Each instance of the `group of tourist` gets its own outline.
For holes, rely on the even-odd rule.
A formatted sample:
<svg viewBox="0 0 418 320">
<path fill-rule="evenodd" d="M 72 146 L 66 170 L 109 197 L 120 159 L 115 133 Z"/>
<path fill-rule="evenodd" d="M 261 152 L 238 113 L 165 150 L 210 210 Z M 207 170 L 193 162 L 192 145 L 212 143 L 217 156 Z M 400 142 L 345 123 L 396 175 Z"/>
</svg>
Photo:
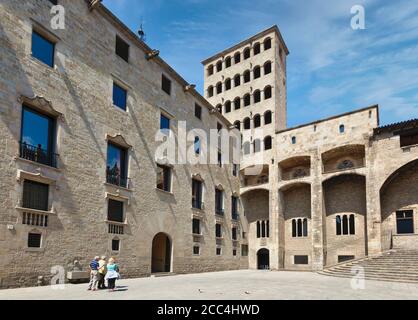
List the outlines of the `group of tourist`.
<svg viewBox="0 0 418 320">
<path fill-rule="evenodd" d="M 116 280 L 120 278 L 119 270 L 119 266 L 115 262 L 115 258 L 110 258 L 108 262 L 106 261 L 107 257 L 105 256 L 100 257 L 96 256 L 89 266 L 90 268 L 90 280 L 88 290 L 94 291 L 106 289 L 109 289 L 109 291 L 115 291 Z M 105 281 L 107 281 L 107 286 L 106 288 Z"/>
</svg>

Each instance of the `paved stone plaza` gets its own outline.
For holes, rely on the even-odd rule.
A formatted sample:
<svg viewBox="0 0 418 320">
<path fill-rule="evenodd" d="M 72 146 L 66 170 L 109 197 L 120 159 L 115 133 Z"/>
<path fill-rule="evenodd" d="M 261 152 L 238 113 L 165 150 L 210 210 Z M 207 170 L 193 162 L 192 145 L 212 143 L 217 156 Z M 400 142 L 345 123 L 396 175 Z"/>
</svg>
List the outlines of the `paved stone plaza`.
<svg viewBox="0 0 418 320">
<path fill-rule="evenodd" d="M 307 272 L 234 271 L 226 272 L 173 276 L 167 277 L 122 280 L 117 283 L 120 291 L 112 293 L 106 291 L 96 292 L 88 292 L 86 284 L 76 285 L 68 285 L 65 290 L 54 290 L 49 287 L 16 289 L 0 291 L 0 299 L 7 299 L 88 300 L 118 299 L 123 300 L 172 300 L 176 299 L 183 300 L 198 300 L 202 299 L 213 300 L 262 300 L 266 299 L 289 300 L 299 299 L 308 300 L 316 299 L 327 300 L 362 300 L 366 299 L 379 300 L 393 299 L 400 300 L 418 299 L 418 285 L 388 282 L 366 281 L 366 288 L 362 290 L 352 290 L 351 285 L 351 279 L 329 277 Z"/>
</svg>

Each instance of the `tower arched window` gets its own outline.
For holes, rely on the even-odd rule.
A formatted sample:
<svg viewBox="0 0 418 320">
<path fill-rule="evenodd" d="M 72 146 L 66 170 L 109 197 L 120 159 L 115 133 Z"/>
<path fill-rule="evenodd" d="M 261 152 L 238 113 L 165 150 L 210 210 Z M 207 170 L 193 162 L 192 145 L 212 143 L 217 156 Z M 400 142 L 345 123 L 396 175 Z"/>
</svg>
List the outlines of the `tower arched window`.
<svg viewBox="0 0 418 320">
<path fill-rule="evenodd" d="M 222 87 L 222 82 L 218 82 L 220 83 L 217 83 L 216 88 L 217 94 L 218 94 L 222 93 L 222 89 L 223 85 Z"/>
<path fill-rule="evenodd" d="M 231 111 L 231 101 L 227 100 L 229 101 L 226 101 L 225 106 L 225 113 L 230 113 Z"/>
<path fill-rule="evenodd" d="M 218 61 L 216 65 L 217 72 L 223 71 L 222 70 L 222 61 Z"/>
<path fill-rule="evenodd" d="M 270 111 L 266 111 L 264 115 L 264 124 L 267 125 L 272 123 L 272 112 Z"/>
<path fill-rule="evenodd" d="M 246 70 L 243 75 L 244 77 L 244 83 L 247 83 L 251 81 L 251 72 L 248 70 Z"/>
<path fill-rule="evenodd" d="M 241 107 L 241 100 L 238 96 L 234 101 L 234 108 L 235 110 L 239 110 Z"/>
<path fill-rule="evenodd" d="M 265 38 L 264 45 L 264 50 L 268 50 L 271 49 L 272 45 L 272 43 L 271 38 L 267 38 L 266 40 Z"/>
<path fill-rule="evenodd" d="M 264 74 L 266 75 L 271 73 L 272 71 L 272 63 L 269 61 L 265 63 L 264 66 Z"/>
<path fill-rule="evenodd" d="M 234 126 L 236 129 L 240 131 L 241 129 L 241 122 L 240 121 L 236 121 L 234 124 Z"/>
<path fill-rule="evenodd" d="M 238 52 L 234 55 L 234 60 L 235 64 L 237 64 L 241 62 L 241 54 L 242 53 Z"/>
<path fill-rule="evenodd" d="M 272 138 L 271 136 L 267 136 L 264 140 L 264 149 L 267 150 L 271 150 L 272 148 Z"/>
<path fill-rule="evenodd" d="M 232 63 L 232 61 L 231 57 L 227 56 L 229 57 L 226 57 L 225 62 L 225 67 L 227 68 L 231 67 Z"/>
<path fill-rule="evenodd" d="M 230 78 L 227 78 L 225 81 L 225 90 L 230 90 L 232 86 L 232 82 Z"/>
<path fill-rule="evenodd" d="M 261 70 L 260 66 L 255 66 L 257 67 L 254 67 L 253 73 L 254 79 L 257 79 L 261 77 Z"/>
<path fill-rule="evenodd" d="M 250 130 L 251 128 L 251 122 L 250 117 L 249 119 L 248 117 L 244 119 L 244 130 Z"/>
<path fill-rule="evenodd" d="M 214 74 L 214 67 L 213 65 L 209 65 L 207 69 L 207 73 L 209 77 L 210 76 Z"/>
<path fill-rule="evenodd" d="M 254 103 L 258 103 L 261 102 L 261 94 L 260 90 L 256 90 L 254 93 Z"/>
<path fill-rule="evenodd" d="M 292 237 L 295 238 L 307 237 L 308 235 L 308 219 L 306 218 L 301 218 L 297 219 L 292 219 Z"/>
<path fill-rule="evenodd" d="M 244 51 L 244 58 L 245 60 L 249 59 L 251 55 L 251 51 L 250 48 L 246 48 Z"/>
<path fill-rule="evenodd" d="M 254 123 L 254 128 L 258 128 L 261 127 L 261 116 L 258 114 L 256 114 L 253 119 Z"/>
<path fill-rule="evenodd" d="M 272 98 L 272 90 L 271 86 L 267 86 L 266 88 L 265 86 L 264 93 L 264 97 L 266 100 Z"/>
<path fill-rule="evenodd" d="M 349 215 L 337 215 L 336 218 L 336 235 L 355 235 L 355 216 L 356 215 L 353 214 Z"/>
<path fill-rule="evenodd" d="M 234 80 L 234 86 L 237 87 L 241 85 L 241 76 L 238 74 L 239 75 L 235 75 Z"/>
<path fill-rule="evenodd" d="M 208 89 L 208 97 L 213 97 L 214 93 L 214 87 L 213 86 L 209 86 Z"/>
<path fill-rule="evenodd" d="M 250 94 L 246 94 L 244 97 L 244 106 L 246 107 L 250 105 L 251 103 L 251 96 Z"/>
<path fill-rule="evenodd" d="M 256 55 L 260 54 L 261 50 L 261 47 L 260 42 L 259 44 L 258 42 L 254 44 L 254 50 L 253 48 L 254 52 L 254 55 Z"/>
</svg>

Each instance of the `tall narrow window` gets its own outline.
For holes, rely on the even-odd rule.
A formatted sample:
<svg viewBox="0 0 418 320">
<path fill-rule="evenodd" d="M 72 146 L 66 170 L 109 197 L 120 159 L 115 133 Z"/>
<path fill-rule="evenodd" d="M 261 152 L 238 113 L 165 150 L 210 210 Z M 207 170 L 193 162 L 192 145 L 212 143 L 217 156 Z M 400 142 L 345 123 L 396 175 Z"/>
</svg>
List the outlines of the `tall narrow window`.
<svg viewBox="0 0 418 320">
<path fill-rule="evenodd" d="M 127 62 L 129 62 L 129 46 L 123 39 L 118 36 L 116 36 L 116 42 L 115 51 L 117 55 Z"/>
<path fill-rule="evenodd" d="M 340 125 L 339 130 L 339 131 L 342 135 L 345 131 L 345 126 L 344 125 Z"/>
<path fill-rule="evenodd" d="M 233 175 L 234 177 L 238 177 L 239 171 L 239 165 L 237 164 L 233 164 Z"/>
<path fill-rule="evenodd" d="M 264 96 L 266 100 L 272 98 L 272 88 L 269 86 L 267 86 L 264 90 Z"/>
<path fill-rule="evenodd" d="M 338 215 L 336 218 L 336 234 L 338 235 L 342 235 L 342 221 L 341 216 Z"/>
<path fill-rule="evenodd" d="M 199 137 L 197 136 L 196 135 L 194 142 L 194 148 L 195 154 L 199 155 L 201 151 L 201 142 Z"/>
<path fill-rule="evenodd" d="M 32 34 L 32 56 L 42 62 L 51 67 L 55 67 L 54 66 L 55 44 L 41 35 L 35 31 L 33 31 Z"/>
<path fill-rule="evenodd" d="M 294 219 L 292 221 L 292 237 L 295 238 L 297 237 L 297 221 L 298 220 Z"/>
<path fill-rule="evenodd" d="M 264 66 L 264 74 L 266 75 L 271 73 L 272 71 L 272 66 L 271 62 L 266 62 Z"/>
<path fill-rule="evenodd" d="M 231 67 L 232 63 L 232 61 L 231 57 L 227 57 L 225 60 L 225 67 L 227 68 Z"/>
<path fill-rule="evenodd" d="M 222 70 L 222 61 L 218 61 L 216 65 L 217 72 L 223 71 Z"/>
<path fill-rule="evenodd" d="M 231 101 L 227 101 L 225 104 L 225 113 L 230 113 L 231 111 Z"/>
<path fill-rule="evenodd" d="M 163 74 L 162 77 L 162 90 L 168 94 L 169 95 L 171 95 L 171 80 L 169 79 Z"/>
<path fill-rule="evenodd" d="M 202 107 L 200 105 L 196 104 L 195 105 L 195 117 L 201 120 L 202 118 Z"/>
<path fill-rule="evenodd" d="M 114 199 L 109 199 L 108 204 L 108 221 L 122 223 L 124 222 L 124 203 L 120 201 L 112 200 Z"/>
<path fill-rule="evenodd" d="M 264 115 L 264 124 L 267 125 L 272 123 L 272 113 L 271 111 L 267 111 Z"/>
<path fill-rule="evenodd" d="M 216 86 L 217 94 L 221 94 L 223 89 L 223 87 L 222 82 L 218 82 Z"/>
<path fill-rule="evenodd" d="M 265 38 L 264 45 L 264 50 L 268 50 L 271 49 L 272 45 L 272 43 L 271 38 L 267 38 L 266 40 Z"/>
<path fill-rule="evenodd" d="M 238 231 L 237 227 L 233 227 L 232 230 L 232 240 L 234 240 L 234 241 L 238 240 Z"/>
<path fill-rule="evenodd" d="M 214 93 L 214 87 L 213 86 L 209 86 L 208 89 L 208 97 L 213 97 Z"/>
<path fill-rule="evenodd" d="M 245 118 L 244 121 L 244 130 L 250 130 L 251 128 L 251 122 L 250 118 Z"/>
<path fill-rule="evenodd" d="M 307 237 L 308 235 L 308 219 L 305 218 L 303 221 L 303 237 Z"/>
<path fill-rule="evenodd" d="M 239 198 L 235 196 L 232 196 L 232 202 L 231 206 L 232 210 L 232 219 L 234 220 L 238 220 L 239 218 L 238 206 L 239 202 Z"/>
<path fill-rule="evenodd" d="M 222 225 L 218 223 L 217 222 L 215 229 L 215 234 L 216 238 L 222 238 Z"/>
<path fill-rule="evenodd" d="M 201 221 L 198 219 L 193 219 L 192 222 L 192 233 L 195 235 L 201 235 L 201 225 L 200 227 Z"/>
<path fill-rule="evenodd" d="M 112 239 L 112 251 L 116 252 L 120 251 L 120 240 L 118 239 Z"/>
<path fill-rule="evenodd" d="M 255 66 L 257 67 L 254 67 L 253 73 L 254 79 L 257 79 L 261 77 L 261 68 L 259 66 Z"/>
<path fill-rule="evenodd" d="M 236 98 L 234 101 L 234 108 L 235 110 L 239 110 L 241 107 L 241 100 L 240 98 Z"/>
<path fill-rule="evenodd" d="M 246 48 L 244 51 L 244 58 L 245 60 L 250 58 L 251 54 L 251 52 L 250 48 Z"/>
<path fill-rule="evenodd" d="M 202 209 L 203 207 L 203 202 L 202 204 L 203 196 L 203 185 L 201 181 L 194 179 L 192 181 L 192 204 L 193 208 L 198 209 Z"/>
<path fill-rule="evenodd" d="M 218 156 L 217 158 L 218 162 L 218 166 L 222 168 L 223 166 L 223 158 L 222 153 L 219 149 L 218 151 Z"/>
<path fill-rule="evenodd" d="M 210 76 L 214 74 L 214 66 L 212 65 L 210 65 L 207 70 L 208 77 L 209 76 Z"/>
<path fill-rule="evenodd" d="M 21 131 L 20 152 L 20 157 L 32 161 L 54 167 L 58 164 L 56 163 L 57 157 L 55 153 L 55 135 L 56 121 L 51 117 L 44 115 L 25 106 L 23 106 Z"/>
<path fill-rule="evenodd" d="M 254 120 L 254 128 L 258 128 L 261 127 L 261 116 L 258 114 L 257 113 L 254 117 L 253 122 Z"/>
<path fill-rule="evenodd" d="M 157 188 L 164 191 L 169 192 L 171 192 L 171 168 L 166 166 L 158 165 L 157 166 Z"/>
<path fill-rule="evenodd" d="M 162 114 L 161 113 L 160 122 L 160 130 L 165 134 L 169 132 L 170 128 L 170 119 L 164 115 Z"/>
<path fill-rule="evenodd" d="M 241 62 L 241 55 L 238 51 L 234 56 L 234 60 L 235 64 L 237 64 Z"/>
<path fill-rule="evenodd" d="M 232 85 L 231 79 L 229 78 L 225 80 L 225 89 L 226 91 L 231 89 Z"/>
<path fill-rule="evenodd" d="M 251 72 L 248 70 L 246 70 L 243 75 L 244 77 L 244 83 L 247 83 L 251 81 Z"/>
<path fill-rule="evenodd" d="M 241 85 L 241 77 L 240 75 L 236 75 L 234 78 L 234 86 L 237 87 Z"/>
<path fill-rule="evenodd" d="M 254 55 L 256 55 L 260 54 L 261 50 L 260 42 L 259 44 L 258 42 L 254 44 L 254 49 L 253 49 L 254 51 Z"/>
<path fill-rule="evenodd" d="M 25 208 L 38 210 L 43 211 L 48 211 L 49 191 L 49 186 L 44 184 L 28 180 L 25 179 L 23 187 L 23 207 Z"/>
<path fill-rule="evenodd" d="M 342 219 L 343 229 L 343 235 L 347 235 L 349 234 L 349 230 L 347 229 L 349 228 L 348 223 L 348 219 L 347 215 L 344 215 Z"/>
<path fill-rule="evenodd" d="M 355 235 L 355 215 L 350 215 L 349 219 L 349 223 L 350 235 Z"/>
<path fill-rule="evenodd" d="M 250 94 L 246 94 L 243 99 L 244 101 L 244 107 L 250 106 L 251 102 L 251 96 Z"/>
<path fill-rule="evenodd" d="M 257 238 L 261 238 L 261 222 L 259 221 L 257 221 L 257 231 L 256 229 L 257 233 Z"/>
<path fill-rule="evenodd" d="M 127 107 L 127 90 L 126 90 L 120 86 L 115 83 L 113 85 L 113 105 L 116 106 L 121 109 L 126 111 Z"/>
<path fill-rule="evenodd" d="M 111 143 L 108 143 L 107 164 L 107 183 L 108 183 L 126 188 L 128 187 L 127 166 L 127 150 L 117 146 Z"/>
<path fill-rule="evenodd" d="M 224 200 L 224 192 L 221 190 L 217 188 L 215 190 L 215 211 L 217 215 L 223 215 L 224 213 L 224 206 L 223 202 Z"/>
<path fill-rule="evenodd" d="M 254 103 L 258 103 L 261 102 L 261 92 L 258 90 L 257 89 L 254 93 Z"/>
<path fill-rule="evenodd" d="M 272 148 L 272 138 L 273 137 L 269 136 L 265 138 L 264 141 L 264 149 L 267 150 L 271 150 Z"/>
</svg>

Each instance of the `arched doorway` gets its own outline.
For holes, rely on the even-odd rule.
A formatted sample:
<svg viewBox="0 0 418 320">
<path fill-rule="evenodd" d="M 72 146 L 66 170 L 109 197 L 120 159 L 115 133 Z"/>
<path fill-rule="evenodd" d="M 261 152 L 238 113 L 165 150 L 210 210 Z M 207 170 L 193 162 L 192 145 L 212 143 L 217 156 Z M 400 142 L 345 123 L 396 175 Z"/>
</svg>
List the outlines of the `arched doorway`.
<svg viewBox="0 0 418 320">
<path fill-rule="evenodd" d="M 270 269 L 270 265 L 269 250 L 265 249 L 260 249 L 257 254 L 258 268 L 258 270 L 268 270 Z"/>
<path fill-rule="evenodd" d="M 154 237 L 152 245 L 152 273 L 164 273 L 171 272 L 171 254 L 172 250 L 171 247 L 171 241 L 169 237 L 164 233 L 159 233 Z"/>
</svg>

